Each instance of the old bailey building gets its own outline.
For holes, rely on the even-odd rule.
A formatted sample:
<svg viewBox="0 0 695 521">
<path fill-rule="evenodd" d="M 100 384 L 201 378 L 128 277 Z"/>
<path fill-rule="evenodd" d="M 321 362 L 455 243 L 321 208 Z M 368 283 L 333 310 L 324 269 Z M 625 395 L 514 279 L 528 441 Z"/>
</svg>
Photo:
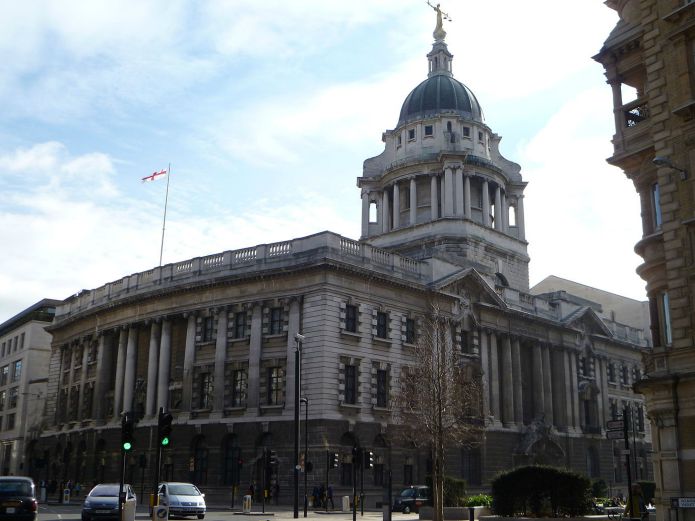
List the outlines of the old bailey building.
<svg viewBox="0 0 695 521">
<path fill-rule="evenodd" d="M 301 390 L 309 405 L 300 412 L 306 424 L 310 488 L 325 481 L 327 453 L 339 454 L 339 466 L 328 473 L 337 497 L 347 492 L 352 480 L 351 448 L 356 445 L 375 451 L 375 466 L 364 477 L 367 507 L 377 506 L 389 470 L 395 487 L 424 483 L 429 467 L 428 449 L 399 439 L 392 415 L 400 381 L 414 368 L 413 352 L 434 299 L 454 323 L 453 336 L 462 361 L 482 370 L 485 434 L 474 447 L 448 447 L 447 474 L 466 479 L 469 491 L 484 490 L 497 472 L 524 463 L 549 463 L 569 468 L 625 490 L 626 480 L 620 444 L 606 438 L 606 421 L 628 409 L 634 418 L 633 476 L 650 479 L 649 434 L 640 396 L 633 394 L 632 384 L 640 378 L 641 356 L 651 345 L 644 335 L 645 304 L 554 278 L 530 289 L 523 200 L 525 185 L 519 166 L 499 154 L 500 137 L 488 126 L 476 96 L 456 78 L 440 21 L 427 60 L 428 76 L 406 96 L 395 129 L 383 132 L 384 151 L 366 161 L 358 185 L 363 206 L 359 241 L 329 232 L 203 256 L 130 275 L 65 300 L 56 310 L 44 420 L 27 449 L 27 471 L 38 479 L 90 482 L 119 479 L 121 413 L 134 410 L 138 417 L 134 447 L 128 458 L 126 480 L 152 482 L 159 408 L 174 416 L 171 442 L 162 457 L 162 479 L 193 481 L 212 498 L 229 500 L 234 486 L 278 484 L 281 503 L 289 501 L 293 472 L 293 430 L 296 350 L 301 348 Z M 277 460 L 268 470 L 261 456 L 265 447 L 276 452 Z"/>
</svg>

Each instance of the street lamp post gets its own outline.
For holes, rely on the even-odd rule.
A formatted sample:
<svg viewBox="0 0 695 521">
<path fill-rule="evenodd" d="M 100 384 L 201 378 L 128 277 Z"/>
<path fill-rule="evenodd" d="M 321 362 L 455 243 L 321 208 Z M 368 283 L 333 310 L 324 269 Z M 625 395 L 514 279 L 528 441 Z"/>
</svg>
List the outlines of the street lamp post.
<svg viewBox="0 0 695 521">
<path fill-rule="evenodd" d="M 308 413 L 309 401 L 307 397 L 303 397 L 305 398 L 301 398 L 301 402 L 305 404 L 305 411 L 304 434 L 304 506 L 303 517 L 307 518 L 308 500 L 307 489 L 308 459 Z"/>
<path fill-rule="evenodd" d="M 300 378 L 301 372 L 300 368 L 301 360 L 301 353 L 302 343 L 305 337 L 301 333 L 296 333 L 295 336 L 296 347 L 295 352 L 295 376 L 294 411 L 294 471 L 293 494 L 293 516 L 295 519 L 299 517 L 299 450 L 300 426 L 299 422 L 300 410 L 300 392 L 301 382 Z"/>
</svg>

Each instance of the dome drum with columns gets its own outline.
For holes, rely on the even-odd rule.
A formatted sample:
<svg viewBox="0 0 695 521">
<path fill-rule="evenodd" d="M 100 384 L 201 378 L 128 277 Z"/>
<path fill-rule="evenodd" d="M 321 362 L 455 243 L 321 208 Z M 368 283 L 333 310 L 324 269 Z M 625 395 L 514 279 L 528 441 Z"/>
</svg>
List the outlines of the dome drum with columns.
<svg viewBox="0 0 695 521">
<path fill-rule="evenodd" d="M 385 148 L 380 155 L 366 160 L 362 177 L 358 178 L 362 201 L 362 223 L 361 238 L 374 245 L 420 259 L 436 257 L 457 265 L 472 266 L 491 279 L 501 272 L 511 286 L 521 290 L 528 290 L 528 258 L 524 226 L 523 193 L 526 184 L 521 178 L 519 165 L 504 158 L 499 151 L 500 137 L 485 124 L 481 107 L 472 91 L 453 77 L 451 66 L 453 57 L 444 41 L 445 33 L 438 25 L 432 51 L 427 55 L 429 66 L 428 78 L 411 91 L 403 103 L 397 127 L 383 133 Z"/>
</svg>

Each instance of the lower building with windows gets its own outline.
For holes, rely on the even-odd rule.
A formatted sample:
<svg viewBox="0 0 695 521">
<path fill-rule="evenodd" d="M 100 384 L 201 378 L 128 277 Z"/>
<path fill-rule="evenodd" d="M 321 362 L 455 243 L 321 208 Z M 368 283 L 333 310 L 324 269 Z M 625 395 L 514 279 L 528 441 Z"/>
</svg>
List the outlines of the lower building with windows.
<svg viewBox="0 0 695 521">
<path fill-rule="evenodd" d="M 46 461 L 46 466 L 27 469 L 37 479 L 80 482 L 113 481 L 119 477 L 121 413 L 134 410 L 138 418 L 133 449 L 127 456 L 127 482 L 154 481 L 158 410 L 174 415 L 171 442 L 162 453 L 161 479 L 195 482 L 212 498 L 237 501 L 250 488 L 272 490 L 285 503 L 290 498 L 294 466 L 295 356 L 300 351 L 303 461 L 314 464 L 308 479 L 310 491 L 328 478 L 336 497 L 348 493 L 353 479 L 352 447 L 357 446 L 374 451 L 374 467 L 363 475 L 368 507 L 377 506 L 389 470 L 395 487 L 424 483 L 430 469 L 428 449 L 401 439 L 394 409 L 402 380 L 418 368 L 413 354 L 434 304 L 454 325 L 450 331 L 462 364 L 474 366 L 482 376 L 485 433 L 474 447 L 448 447 L 447 474 L 467 480 L 469 491 L 484 490 L 497 472 L 524 463 L 545 463 L 567 467 L 625 491 L 622 445 L 606 438 L 606 421 L 630 411 L 636 450 L 632 452 L 634 478 L 649 478 L 649 431 L 643 419 L 642 399 L 630 387 L 640 376 L 641 356 L 649 348 L 636 302 L 607 294 L 577 295 L 553 282 L 530 290 L 523 210 L 523 182 L 519 166 L 499 154 L 499 138 L 485 123 L 477 99 L 451 72 L 452 57 L 439 19 L 426 79 L 406 97 L 396 129 L 384 132 L 385 151 L 365 161 L 363 175 L 358 178 L 362 201 L 361 238 L 354 240 L 329 232 L 200 257 L 136 273 L 68 298 L 58 308 L 49 332 L 53 335 L 45 415 L 39 427 L 40 436 L 27 447 L 27 462 Z M 337 452 L 338 466 L 329 465 Z"/>
</svg>

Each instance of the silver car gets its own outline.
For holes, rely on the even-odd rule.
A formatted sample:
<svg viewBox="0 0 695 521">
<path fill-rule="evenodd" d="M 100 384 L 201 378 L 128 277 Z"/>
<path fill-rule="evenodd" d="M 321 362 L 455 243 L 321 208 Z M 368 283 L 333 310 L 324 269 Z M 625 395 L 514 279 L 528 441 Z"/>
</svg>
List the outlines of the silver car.
<svg viewBox="0 0 695 521">
<path fill-rule="evenodd" d="M 204 519 L 206 511 L 206 505 L 203 493 L 194 485 L 190 483 L 172 482 L 161 483 L 158 492 L 159 500 L 159 504 L 168 506 L 170 516 L 197 516 L 198 519 Z"/>
<path fill-rule="evenodd" d="M 118 521 L 118 483 L 110 484 L 99 484 L 94 487 L 85 498 L 81 515 L 82 521 L 108 521 L 113 520 Z M 123 506 L 123 521 L 134 521 L 137 501 L 136 496 L 130 484 L 124 484 L 122 489 L 125 494 L 125 502 Z"/>
</svg>

